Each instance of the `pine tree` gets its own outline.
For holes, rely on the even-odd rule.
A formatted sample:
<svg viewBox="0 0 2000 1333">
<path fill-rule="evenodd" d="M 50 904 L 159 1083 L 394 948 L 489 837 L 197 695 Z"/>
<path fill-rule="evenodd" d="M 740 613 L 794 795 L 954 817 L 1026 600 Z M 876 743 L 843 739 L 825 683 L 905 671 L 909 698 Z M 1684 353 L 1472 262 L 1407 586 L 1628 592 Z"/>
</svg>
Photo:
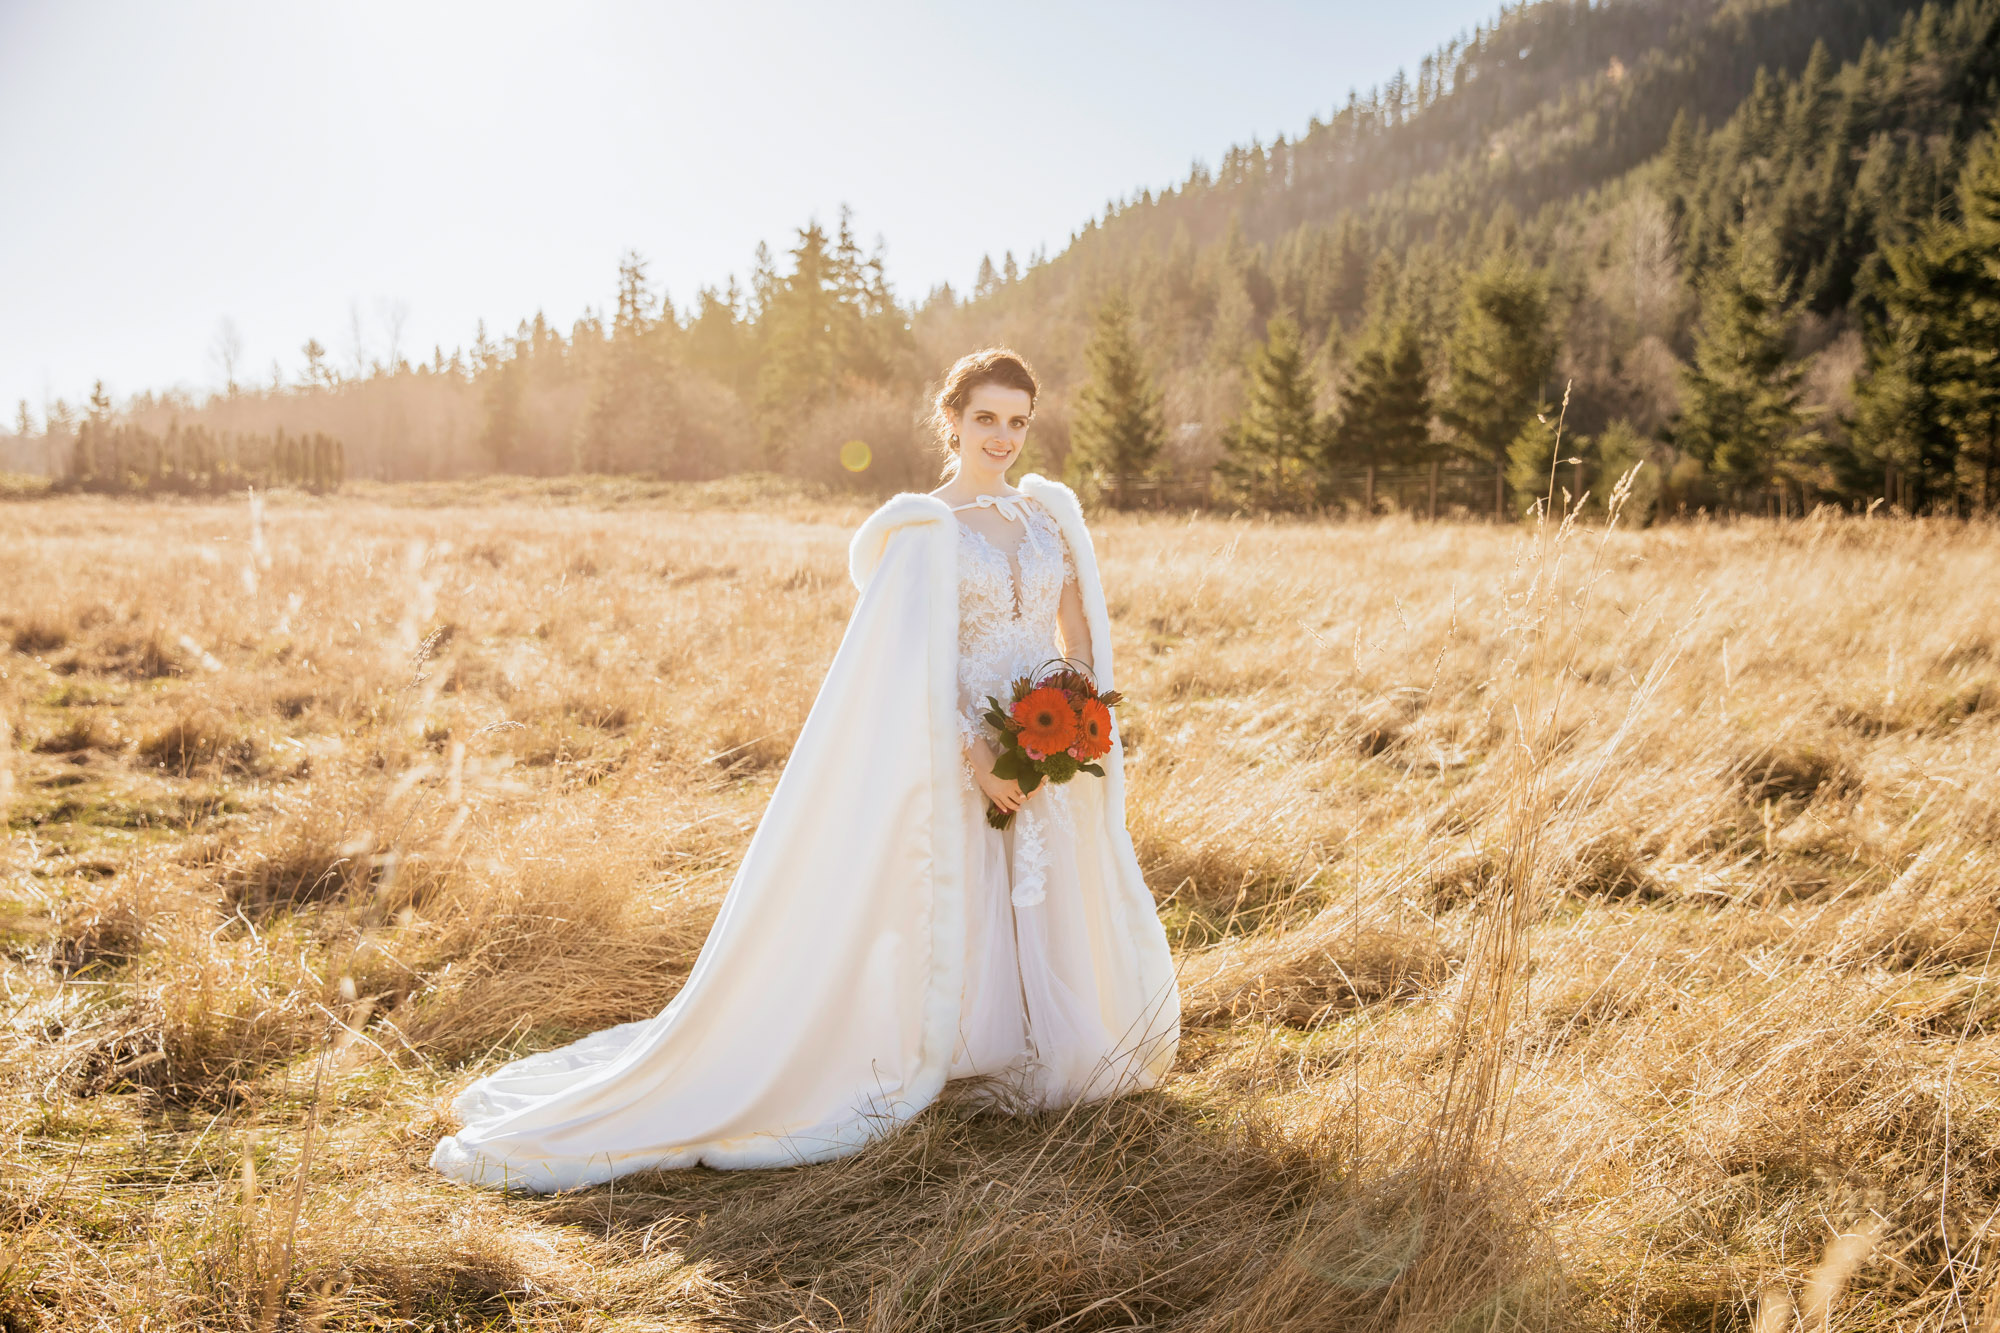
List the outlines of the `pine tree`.
<svg viewBox="0 0 2000 1333">
<path fill-rule="evenodd" d="M 1122 293 L 1115 293 L 1099 307 L 1094 334 L 1085 352 L 1090 378 L 1078 393 L 1076 415 L 1072 428 L 1071 475 L 1094 493 L 1109 491 L 1113 505 L 1122 508 L 1131 500 L 1130 484 L 1150 474 L 1164 439 L 1159 394 L 1147 371 L 1134 334 L 1130 308 Z"/>
<path fill-rule="evenodd" d="M 1439 417 L 1462 452 L 1494 468 L 1494 517 L 1504 517 L 1509 450 L 1525 427 L 1545 406 L 1542 387 L 1553 366 L 1556 348 L 1543 281 L 1510 252 L 1502 251 L 1491 257 L 1466 283 L 1459 321 L 1448 346 L 1449 380 Z"/>
<path fill-rule="evenodd" d="M 837 264 L 824 231 L 815 223 L 798 230 L 798 244 L 791 252 L 792 272 L 776 282 L 763 315 L 763 355 L 757 378 L 756 405 L 764 423 L 768 463 L 780 466 L 799 418 L 833 402 L 838 364 L 835 325 L 840 318 Z"/>
<path fill-rule="evenodd" d="M 1217 469 L 1226 484 L 1249 500 L 1274 508 L 1297 507 L 1311 498 L 1310 474 L 1322 447 L 1324 425 L 1315 408 L 1316 389 L 1295 322 L 1282 313 L 1269 321 L 1266 339 L 1251 356 L 1244 409 L 1224 434 L 1225 456 Z"/>
<path fill-rule="evenodd" d="M 754 378 L 756 365 L 750 342 L 751 328 L 740 316 L 741 297 L 733 278 L 728 288 L 721 292 L 706 286 L 699 290 L 688 329 L 686 355 L 690 366 L 741 393 L 747 389 Z"/>
<path fill-rule="evenodd" d="M 1675 446 L 1701 462 L 1716 482 L 1742 503 L 1775 480 L 1805 434 L 1799 404 L 1803 367 L 1787 360 L 1795 313 L 1789 284 L 1780 278 L 1777 240 L 1768 226 L 1745 220 L 1701 285 L 1701 308 L 1693 365 L 1683 370 L 1684 409 L 1672 432 Z"/>
<path fill-rule="evenodd" d="M 2000 505 L 1995 472 L 2000 463 L 2000 114 L 1995 114 L 1980 145 L 1971 154 L 1958 182 L 1957 199 L 1965 250 L 1977 260 L 1959 311 L 1959 333 L 1947 358 L 1945 395 L 1965 450 L 1975 452 L 1979 460 L 1978 504 L 1985 513 Z"/>
<path fill-rule="evenodd" d="M 1342 397 L 1337 425 L 1328 433 L 1326 459 L 1330 469 L 1360 465 L 1365 471 L 1364 512 L 1374 512 L 1376 470 L 1382 466 L 1407 466 L 1426 461 L 1431 448 L 1431 403 L 1421 344 L 1414 327 L 1406 320 L 1396 320 L 1373 331 L 1354 360 Z"/>
<path fill-rule="evenodd" d="M 528 365 L 526 351 L 528 344 L 524 340 L 516 344 L 512 355 L 495 357 L 479 375 L 483 415 L 480 442 L 493 469 L 504 472 L 515 469 L 519 463 L 524 441 L 525 425 L 523 417 Z"/>
<path fill-rule="evenodd" d="M 1885 250 L 1887 279 L 1879 283 L 1882 315 L 1870 328 L 1869 369 L 1858 394 L 1856 456 L 1850 463 L 1849 485 L 1865 485 L 1913 510 L 1954 500 L 1967 489 L 1981 511 L 1994 507 L 1996 455 L 2000 455 L 2000 123 L 1972 155 L 1959 179 L 1957 218 L 1932 220 L 1911 244 Z M 1960 486 L 1962 460 L 1971 464 L 1977 477 Z"/>
<path fill-rule="evenodd" d="M 618 305 L 611 334 L 596 367 L 578 449 L 580 465 L 588 471 L 674 475 L 680 470 L 678 420 L 668 338 L 677 329 L 670 304 L 654 298 L 646 277 L 646 262 L 635 252 L 628 252 L 620 262 Z"/>
</svg>

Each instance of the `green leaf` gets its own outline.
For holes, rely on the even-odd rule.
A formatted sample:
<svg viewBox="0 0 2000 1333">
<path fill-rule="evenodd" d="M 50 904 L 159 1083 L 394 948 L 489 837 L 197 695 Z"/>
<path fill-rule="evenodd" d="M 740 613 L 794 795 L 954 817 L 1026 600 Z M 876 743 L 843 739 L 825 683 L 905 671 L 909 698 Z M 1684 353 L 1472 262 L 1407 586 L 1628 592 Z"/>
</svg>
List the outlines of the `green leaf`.
<svg viewBox="0 0 2000 1333">
<path fill-rule="evenodd" d="M 1102 778 L 1106 776 L 1104 768 L 1096 763 L 1079 764 L 1078 771 Z"/>
<path fill-rule="evenodd" d="M 1030 765 L 1024 774 L 1019 775 L 1016 780 L 1024 793 L 1032 792 L 1040 785 L 1043 777 L 1042 773 Z"/>
<path fill-rule="evenodd" d="M 1019 765 L 1018 752 L 1012 749 L 1006 749 L 998 756 L 992 770 L 993 776 L 1006 780 L 1016 778 Z"/>
</svg>

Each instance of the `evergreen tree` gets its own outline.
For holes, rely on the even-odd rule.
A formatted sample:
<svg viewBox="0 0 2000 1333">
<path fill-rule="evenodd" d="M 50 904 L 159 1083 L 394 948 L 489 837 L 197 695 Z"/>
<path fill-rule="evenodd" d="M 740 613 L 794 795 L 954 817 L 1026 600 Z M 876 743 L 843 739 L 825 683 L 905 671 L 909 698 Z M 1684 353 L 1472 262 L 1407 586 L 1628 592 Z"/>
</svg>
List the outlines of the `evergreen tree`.
<svg viewBox="0 0 2000 1333">
<path fill-rule="evenodd" d="M 1701 307 L 1693 365 L 1682 370 L 1684 409 L 1672 432 L 1676 447 L 1700 461 L 1719 486 L 1734 493 L 1739 504 L 1770 485 L 1780 474 L 1803 435 L 1799 386 L 1804 368 L 1787 360 L 1795 314 L 1789 284 L 1780 278 L 1777 240 L 1770 227 L 1746 220 L 1701 285 Z"/>
<path fill-rule="evenodd" d="M 492 467 L 503 472 L 518 469 L 524 443 L 525 425 L 523 417 L 528 367 L 525 341 L 517 343 L 512 356 L 495 356 L 479 375 L 483 416 L 480 442 Z"/>
<path fill-rule="evenodd" d="M 1557 343 L 1550 322 L 1547 296 L 1541 279 L 1508 250 L 1492 255 L 1466 283 L 1459 320 L 1448 347 L 1449 381 L 1439 416 L 1461 452 L 1492 467 L 1494 478 L 1494 517 L 1505 514 L 1505 487 L 1511 447 L 1538 411 L 1544 411 L 1543 386 L 1553 366 Z"/>
<path fill-rule="evenodd" d="M 835 330 L 840 304 L 836 263 L 824 230 L 815 222 L 798 231 L 798 244 L 791 252 L 792 272 L 776 282 L 762 319 L 762 357 L 757 380 L 756 405 L 764 424 L 768 464 L 782 466 L 799 418 L 833 402 L 837 368 Z"/>
<path fill-rule="evenodd" d="M 1869 368 L 1858 395 L 1855 454 L 1849 479 L 1913 510 L 1958 499 L 1965 492 L 1982 512 L 1994 507 L 1996 454 L 2000 454 L 2000 121 L 1962 172 L 1957 197 L 1958 217 L 1929 222 L 1913 243 L 1886 250 L 1887 279 L 1880 283 L 1882 315 L 1870 328 Z M 1973 475 L 1961 481 L 1961 463 L 1970 464 Z"/>
<path fill-rule="evenodd" d="M 1099 307 L 1093 336 L 1085 354 L 1091 379 L 1078 391 L 1070 460 L 1072 475 L 1094 493 L 1109 492 L 1114 505 L 1122 508 L 1130 501 L 1129 484 L 1150 474 L 1164 439 L 1160 397 L 1147 371 L 1133 331 L 1130 307 L 1122 293 L 1115 293 Z"/>
<path fill-rule="evenodd" d="M 757 365 L 750 337 L 753 330 L 742 317 L 740 293 L 733 278 L 724 292 L 705 286 L 699 290 L 688 328 L 686 352 L 689 365 L 743 394 L 754 381 Z"/>
<path fill-rule="evenodd" d="M 1298 507 L 1312 498 L 1311 473 L 1322 447 L 1324 425 L 1315 407 L 1316 388 L 1294 320 L 1282 313 L 1269 321 L 1266 340 L 1251 355 L 1243 411 L 1224 434 L 1225 456 L 1217 469 L 1224 482 L 1246 500 L 1273 508 Z"/>
<path fill-rule="evenodd" d="M 677 475 L 680 471 L 677 418 L 668 336 L 676 329 L 669 304 L 658 302 L 665 314 L 656 314 L 654 298 L 647 281 L 645 261 L 635 252 L 628 252 L 620 262 L 617 311 L 611 333 L 596 367 L 578 449 L 578 461 L 586 471 Z"/>
<path fill-rule="evenodd" d="M 758 320 L 759 360 L 756 375 L 756 407 L 762 422 L 768 467 L 788 466 L 803 420 L 837 404 L 853 390 L 892 382 L 913 354 L 909 328 L 887 285 L 879 244 L 873 257 L 863 258 L 844 208 L 839 230 L 832 242 L 816 223 L 799 230 L 789 275 L 772 279 Z"/>
<path fill-rule="evenodd" d="M 1977 504 L 1986 513 L 2000 505 L 1995 473 L 2000 463 L 2000 113 L 1996 113 L 1960 178 L 1957 197 L 1965 251 L 1977 260 L 1959 310 L 1959 332 L 1946 359 L 1944 394 L 1966 456 L 1978 458 Z M 1995 15 L 1995 35 L 2000 35 L 2000 15 Z"/>
<path fill-rule="evenodd" d="M 1376 329 L 1356 357 L 1342 395 L 1337 426 L 1328 432 L 1326 458 L 1330 469 L 1360 465 L 1364 470 L 1364 512 L 1374 512 L 1376 471 L 1381 465 L 1408 466 L 1428 460 L 1431 448 L 1429 385 L 1421 344 L 1414 327 L 1404 319 Z"/>
</svg>

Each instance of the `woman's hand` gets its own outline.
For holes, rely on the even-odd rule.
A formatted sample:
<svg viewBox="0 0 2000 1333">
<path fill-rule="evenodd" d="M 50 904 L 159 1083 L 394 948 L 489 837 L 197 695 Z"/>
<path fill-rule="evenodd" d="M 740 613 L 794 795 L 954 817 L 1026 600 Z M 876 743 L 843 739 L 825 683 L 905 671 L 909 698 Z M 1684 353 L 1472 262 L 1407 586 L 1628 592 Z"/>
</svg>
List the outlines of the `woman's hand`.
<svg viewBox="0 0 2000 1333">
<path fill-rule="evenodd" d="M 1033 793 L 1024 793 L 1016 780 L 996 778 L 988 769 L 981 768 L 975 770 L 979 787 L 994 807 L 1005 813 L 1014 813 Z"/>
<path fill-rule="evenodd" d="M 1033 792 L 1023 792 L 1016 780 L 996 777 L 992 769 L 997 757 L 988 744 L 982 739 L 969 748 L 976 783 L 994 807 L 1005 813 L 1013 813 L 1032 796 Z"/>
</svg>

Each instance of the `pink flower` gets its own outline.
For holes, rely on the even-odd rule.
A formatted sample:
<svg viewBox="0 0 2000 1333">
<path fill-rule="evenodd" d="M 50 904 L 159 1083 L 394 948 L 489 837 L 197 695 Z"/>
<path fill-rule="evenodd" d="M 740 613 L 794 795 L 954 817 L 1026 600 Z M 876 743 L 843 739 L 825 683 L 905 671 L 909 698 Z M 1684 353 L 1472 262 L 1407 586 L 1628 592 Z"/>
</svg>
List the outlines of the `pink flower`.
<svg viewBox="0 0 2000 1333">
<path fill-rule="evenodd" d="M 1023 748 L 1026 755 L 1032 760 L 1038 762 L 1046 758 L 1046 754 L 1031 747 L 1024 746 Z"/>
</svg>

